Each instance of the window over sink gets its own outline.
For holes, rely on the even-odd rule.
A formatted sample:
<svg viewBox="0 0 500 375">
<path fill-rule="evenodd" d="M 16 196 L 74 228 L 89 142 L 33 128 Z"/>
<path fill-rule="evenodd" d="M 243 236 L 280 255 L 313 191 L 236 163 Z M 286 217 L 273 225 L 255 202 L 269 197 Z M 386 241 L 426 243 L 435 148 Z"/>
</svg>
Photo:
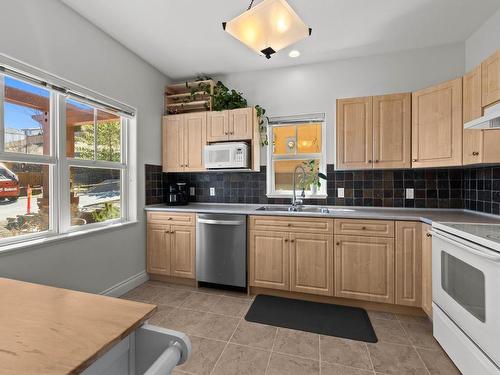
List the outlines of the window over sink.
<svg viewBox="0 0 500 375">
<path fill-rule="evenodd" d="M 325 128 L 324 114 L 314 114 L 288 117 L 277 117 L 269 119 L 268 132 L 269 143 L 267 159 L 267 196 L 276 198 L 285 197 L 291 197 L 293 192 L 293 174 L 296 169 L 296 188 L 298 197 L 304 189 L 306 198 L 319 198 L 326 197 L 326 180 L 318 178 L 318 174 L 326 175 Z M 296 167 L 302 167 L 306 173 L 305 177 L 301 169 Z"/>
</svg>

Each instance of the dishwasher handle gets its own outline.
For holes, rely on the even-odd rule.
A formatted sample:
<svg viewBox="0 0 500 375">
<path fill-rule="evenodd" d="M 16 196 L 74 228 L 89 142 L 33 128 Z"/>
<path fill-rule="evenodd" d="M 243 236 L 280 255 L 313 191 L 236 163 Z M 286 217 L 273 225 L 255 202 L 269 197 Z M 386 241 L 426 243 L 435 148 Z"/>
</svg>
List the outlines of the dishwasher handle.
<svg viewBox="0 0 500 375">
<path fill-rule="evenodd" d="M 197 221 L 202 224 L 217 225 L 234 225 L 232 226 L 242 225 L 246 223 L 244 221 L 234 220 L 222 220 L 206 219 L 198 218 Z"/>
</svg>

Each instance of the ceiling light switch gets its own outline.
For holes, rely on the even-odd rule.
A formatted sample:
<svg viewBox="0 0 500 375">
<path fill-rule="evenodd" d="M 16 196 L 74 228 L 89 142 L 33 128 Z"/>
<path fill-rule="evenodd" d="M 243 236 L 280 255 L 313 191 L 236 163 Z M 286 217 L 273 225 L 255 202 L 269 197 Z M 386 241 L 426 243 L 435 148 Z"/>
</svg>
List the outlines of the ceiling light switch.
<svg viewBox="0 0 500 375">
<path fill-rule="evenodd" d="M 406 199 L 414 199 L 414 189 L 412 188 L 407 188 L 406 191 Z"/>
<path fill-rule="evenodd" d="M 338 195 L 337 193 L 338 198 L 344 198 L 345 191 L 344 193 L 344 188 L 338 188 Z"/>
<path fill-rule="evenodd" d="M 210 187 L 210 196 L 214 196 L 216 195 L 215 192 L 215 187 Z"/>
</svg>

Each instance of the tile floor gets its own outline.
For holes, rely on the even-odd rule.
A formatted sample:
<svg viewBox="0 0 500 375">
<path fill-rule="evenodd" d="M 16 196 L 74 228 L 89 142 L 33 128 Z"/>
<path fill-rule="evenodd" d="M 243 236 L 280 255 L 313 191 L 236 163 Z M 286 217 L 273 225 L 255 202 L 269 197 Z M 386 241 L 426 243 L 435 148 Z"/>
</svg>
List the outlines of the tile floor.
<svg viewBox="0 0 500 375">
<path fill-rule="evenodd" d="M 126 294 L 123 298 L 157 304 L 158 312 L 150 319 L 150 323 L 186 333 L 192 341 L 193 353 L 187 363 L 175 369 L 174 374 L 203 375 L 251 375 L 255 374 L 280 375 L 407 375 L 449 375 L 460 374 L 433 337 L 431 323 L 425 318 L 407 316 L 376 312 L 368 312 L 379 340 L 378 344 L 373 344 L 247 322 L 243 319 L 253 299 L 243 294 L 218 290 L 189 287 L 149 281 Z"/>
</svg>

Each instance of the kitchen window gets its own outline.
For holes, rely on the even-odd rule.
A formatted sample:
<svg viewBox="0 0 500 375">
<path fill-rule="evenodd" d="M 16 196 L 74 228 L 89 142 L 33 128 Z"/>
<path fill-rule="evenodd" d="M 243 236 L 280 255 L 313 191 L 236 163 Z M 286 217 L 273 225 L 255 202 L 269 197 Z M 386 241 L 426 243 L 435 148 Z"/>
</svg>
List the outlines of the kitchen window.
<svg viewBox="0 0 500 375">
<path fill-rule="evenodd" d="M 84 95 L 77 91 L 50 84 L 28 73 L 3 65 L 0 59 L 0 247 L 47 237 L 54 237 L 88 229 L 98 229 L 132 220 L 132 200 L 128 199 L 130 187 L 134 180 L 130 175 L 130 169 L 128 152 L 130 127 L 134 119 L 134 113 L 91 97 L 87 89 Z"/>
<path fill-rule="evenodd" d="M 301 170 L 297 170 L 296 188 L 298 197 L 304 188 L 306 198 L 326 198 L 326 180 L 316 178 L 319 174 L 326 175 L 325 136 L 325 123 L 323 114 L 269 118 L 268 135 L 269 143 L 267 159 L 267 196 L 276 198 L 292 196 L 293 188 L 293 172 L 299 165 L 306 171 L 305 179 Z"/>
</svg>

